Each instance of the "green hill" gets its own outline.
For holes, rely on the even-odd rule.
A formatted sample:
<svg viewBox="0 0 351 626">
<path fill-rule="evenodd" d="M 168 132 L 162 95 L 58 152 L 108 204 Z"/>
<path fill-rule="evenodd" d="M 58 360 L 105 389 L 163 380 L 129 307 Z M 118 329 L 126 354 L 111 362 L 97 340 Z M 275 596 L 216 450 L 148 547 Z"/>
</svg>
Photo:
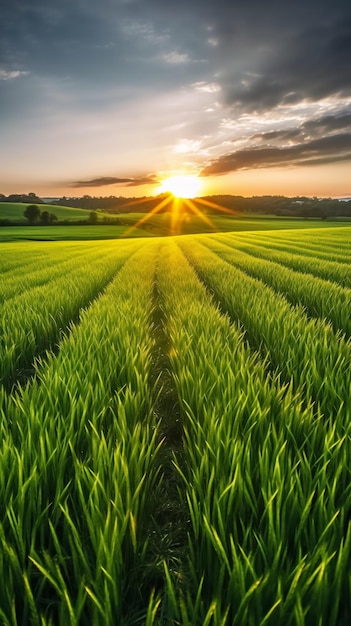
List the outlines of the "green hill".
<svg viewBox="0 0 351 626">
<path fill-rule="evenodd" d="M 89 217 L 90 211 L 85 209 L 74 208 L 62 206 L 58 206 L 49 204 L 38 204 L 38 206 L 42 212 L 47 211 L 56 215 L 59 221 L 64 221 L 66 220 L 71 221 L 84 220 Z M 0 205 L 0 220 L 7 220 L 23 222 L 27 222 L 23 215 L 24 211 L 28 205 L 28 203 L 23 203 L 1 202 Z"/>
</svg>

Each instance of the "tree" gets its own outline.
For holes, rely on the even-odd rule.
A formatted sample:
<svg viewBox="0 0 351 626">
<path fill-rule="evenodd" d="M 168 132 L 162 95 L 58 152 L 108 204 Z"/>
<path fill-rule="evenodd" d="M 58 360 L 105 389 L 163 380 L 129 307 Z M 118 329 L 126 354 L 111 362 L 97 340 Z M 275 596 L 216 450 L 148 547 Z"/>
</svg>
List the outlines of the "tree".
<svg viewBox="0 0 351 626">
<path fill-rule="evenodd" d="M 89 224 L 97 224 L 98 222 L 98 215 L 96 211 L 91 211 L 89 215 L 89 216 L 88 220 Z"/>
<path fill-rule="evenodd" d="M 40 210 L 37 205 L 33 204 L 27 206 L 24 212 L 24 217 L 29 220 L 27 221 L 31 224 L 37 223 L 40 217 Z"/>
<path fill-rule="evenodd" d="M 40 216 L 40 220 L 41 224 L 46 225 L 50 224 L 49 223 L 49 212 L 47 211 L 43 211 Z"/>
<path fill-rule="evenodd" d="M 53 224 L 53 222 L 57 221 L 58 218 L 57 218 L 56 214 L 48 212 L 49 211 L 43 211 L 40 216 L 40 223 L 43 225 L 48 225 Z"/>
</svg>

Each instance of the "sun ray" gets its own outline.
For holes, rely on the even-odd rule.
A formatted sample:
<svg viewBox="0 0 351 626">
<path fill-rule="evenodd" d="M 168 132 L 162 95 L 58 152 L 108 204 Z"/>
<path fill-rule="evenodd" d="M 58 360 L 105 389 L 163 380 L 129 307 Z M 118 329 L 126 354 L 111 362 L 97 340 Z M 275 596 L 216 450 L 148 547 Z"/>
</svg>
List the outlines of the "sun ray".
<svg viewBox="0 0 351 626">
<path fill-rule="evenodd" d="M 173 235 L 181 234 L 184 215 L 185 207 L 194 215 L 198 217 L 214 231 L 218 230 L 216 225 L 201 208 L 202 205 L 223 213 L 236 216 L 239 215 L 239 212 L 212 201 L 206 199 L 202 197 L 193 197 L 193 193 L 199 189 L 200 181 L 195 175 L 185 175 L 181 176 L 172 176 L 164 180 L 160 189 L 166 196 L 163 195 L 159 198 L 146 198 L 132 199 L 120 208 L 127 208 L 140 205 L 158 202 L 150 211 L 148 206 L 147 212 L 123 234 L 127 236 L 135 230 L 141 227 L 155 215 L 165 208 L 170 214 L 168 222 L 168 234 Z"/>
<path fill-rule="evenodd" d="M 189 199 L 184 199 L 184 203 L 191 209 L 193 213 L 197 215 L 208 225 L 215 231 L 217 229 L 214 223 L 198 208 L 193 200 Z M 198 200 L 197 198 L 196 201 Z"/>
<path fill-rule="evenodd" d="M 172 212 L 171 211 L 170 233 L 171 235 L 175 235 L 178 234 L 180 220 L 181 214 L 181 202 L 183 201 L 176 197 L 173 197 Z"/>
<path fill-rule="evenodd" d="M 149 197 L 142 197 L 144 198 L 132 199 L 131 201 L 121 205 L 120 206 L 121 209 L 125 208 L 129 208 L 131 206 L 143 204 L 151 202 L 149 201 L 153 199 Z"/>
<path fill-rule="evenodd" d="M 138 228 L 144 223 L 148 221 L 152 216 L 156 214 L 163 208 L 173 201 L 173 197 L 169 195 L 169 197 L 164 198 L 150 211 L 137 222 L 130 227 L 124 234 L 124 236 L 126 236 L 130 234 L 134 230 Z"/>
<path fill-rule="evenodd" d="M 218 204 L 211 201 L 206 200 L 203 198 L 196 198 L 196 201 L 200 203 L 220 211 L 234 215 L 239 215 L 239 212 L 233 209 L 228 208 Z"/>
</svg>

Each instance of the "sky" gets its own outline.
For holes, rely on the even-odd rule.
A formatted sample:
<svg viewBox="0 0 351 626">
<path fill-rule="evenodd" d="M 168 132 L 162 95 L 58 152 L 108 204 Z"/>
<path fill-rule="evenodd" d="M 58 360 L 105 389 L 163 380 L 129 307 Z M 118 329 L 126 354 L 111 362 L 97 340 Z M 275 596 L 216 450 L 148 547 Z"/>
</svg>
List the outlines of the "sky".
<svg viewBox="0 0 351 626">
<path fill-rule="evenodd" d="M 3 0 L 0 9 L 0 194 L 35 192 L 41 196 L 133 196 L 158 195 L 163 180 L 175 175 L 196 175 L 201 179 L 201 195 L 217 194 L 252 195 L 303 195 L 323 197 L 351 196 L 351 2 L 346 0 L 134 0 Z"/>
</svg>

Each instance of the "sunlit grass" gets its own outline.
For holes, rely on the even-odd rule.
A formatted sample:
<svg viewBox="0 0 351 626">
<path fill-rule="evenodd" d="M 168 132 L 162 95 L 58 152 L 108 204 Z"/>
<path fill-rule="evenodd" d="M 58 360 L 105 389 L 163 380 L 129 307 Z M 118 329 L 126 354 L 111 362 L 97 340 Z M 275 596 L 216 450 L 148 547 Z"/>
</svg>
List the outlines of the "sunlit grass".
<svg viewBox="0 0 351 626">
<path fill-rule="evenodd" d="M 349 333 L 349 288 L 344 284 L 349 268 L 346 260 L 333 261 L 332 241 L 339 256 L 347 255 L 349 229 L 323 233 L 284 233 L 209 235 L 117 242 L 6 244 L 0 252 L 2 317 L 0 408 L 0 622 L 6 626 L 116 626 L 205 626 L 347 626 L 350 620 L 351 496 L 351 415 L 349 397 L 351 385 L 351 345 L 344 332 Z M 170 559 L 161 548 L 181 535 Z M 163 430 L 157 406 L 167 407 L 167 429 Z M 173 420 L 180 436 L 175 444 L 170 435 Z M 171 509 L 177 504 L 184 514 L 175 520 Z M 174 230 L 181 215 L 181 204 L 175 207 Z M 157 521 L 161 499 L 163 521 L 161 534 Z M 173 473 L 163 462 L 165 445 Z M 298 249 L 301 236 L 306 244 L 305 256 Z"/>
<path fill-rule="evenodd" d="M 193 577 L 193 594 L 179 596 L 168 580 L 168 591 L 175 617 L 179 623 L 249 625 L 286 623 L 291 625 L 315 623 L 337 625 L 348 605 L 343 594 L 350 593 L 345 564 L 350 555 L 350 526 L 344 539 L 344 525 L 351 499 L 348 478 L 345 424 L 351 425 L 348 411 L 341 415 L 335 406 L 335 420 L 324 419 L 319 409 L 313 406 L 313 397 L 302 385 L 295 395 L 292 385 L 283 385 L 278 372 L 267 377 L 266 361 L 261 361 L 251 353 L 239 327 L 230 323 L 211 302 L 206 291 L 182 256 L 169 246 L 164 252 L 162 284 L 173 347 L 171 359 L 184 412 L 186 466 L 179 465 L 191 518 L 191 532 L 189 536 L 189 570 Z M 237 299 L 239 293 L 230 273 L 223 274 L 226 292 Z M 262 302 L 261 294 L 251 297 L 251 309 L 258 309 Z M 187 252 L 197 247 L 196 239 L 187 241 Z M 282 329 L 277 327 L 277 342 L 281 339 Z"/>
</svg>

